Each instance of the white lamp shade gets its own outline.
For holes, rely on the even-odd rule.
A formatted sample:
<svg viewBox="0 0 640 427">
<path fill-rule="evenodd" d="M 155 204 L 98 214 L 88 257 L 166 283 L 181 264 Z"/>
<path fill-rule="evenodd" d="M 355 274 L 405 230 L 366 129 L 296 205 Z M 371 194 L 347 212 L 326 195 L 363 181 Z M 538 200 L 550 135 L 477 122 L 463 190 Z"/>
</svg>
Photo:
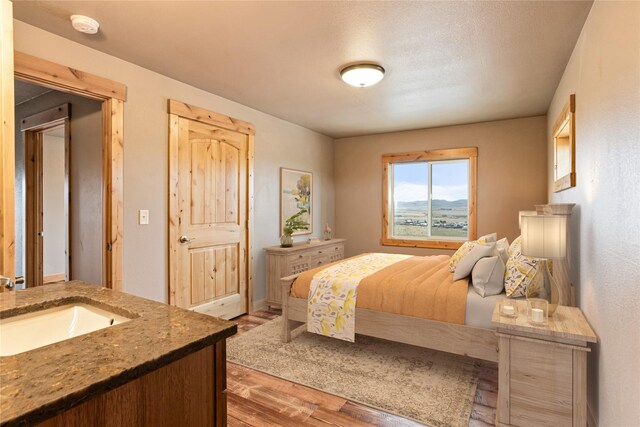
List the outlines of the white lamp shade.
<svg viewBox="0 0 640 427">
<path fill-rule="evenodd" d="M 537 211 L 519 211 L 519 229 L 522 229 L 522 217 L 526 215 L 530 216 L 537 215 Z"/>
<path fill-rule="evenodd" d="M 563 258 L 566 256 L 567 220 L 567 216 L 543 215 L 523 215 L 521 223 L 522 241 L 522 254 L 526 256 L 541 258 Z"/>
</svg>

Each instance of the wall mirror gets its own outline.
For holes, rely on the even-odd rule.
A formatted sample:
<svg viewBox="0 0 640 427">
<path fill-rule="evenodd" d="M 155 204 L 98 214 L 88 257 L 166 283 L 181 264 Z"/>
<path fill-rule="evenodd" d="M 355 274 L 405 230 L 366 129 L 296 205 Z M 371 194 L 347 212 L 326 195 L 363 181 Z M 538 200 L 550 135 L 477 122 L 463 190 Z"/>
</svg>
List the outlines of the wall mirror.
<svg viewBox="0 0 640 427">
<path fill-rule="evenodd" d="M 554 192 L 558 192 L 576 186 L 575 155 L 575 94 L 572 94 L 554 123 L 553 129 L 554 145 Z"/>
</svg>

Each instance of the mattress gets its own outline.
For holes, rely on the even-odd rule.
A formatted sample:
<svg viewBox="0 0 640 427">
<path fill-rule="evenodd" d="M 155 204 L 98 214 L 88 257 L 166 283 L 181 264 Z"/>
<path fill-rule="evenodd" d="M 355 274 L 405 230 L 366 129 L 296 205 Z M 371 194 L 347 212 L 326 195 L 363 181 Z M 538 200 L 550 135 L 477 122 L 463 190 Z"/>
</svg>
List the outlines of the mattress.
<svg viewBox="0 0 640 427">
<path fill-rule="evenodd" d="M 464 319 L 460 318 L 459 322 L 453 322 L 471 326 L 489 329 L 494 329 L 491 322 L 491 318 L 497 298 L 506 297 L 504 292 L 500 294 L 492 296 L 482 297 L 475 292 L 472 286 L 467 279 L 462 282 L 466 287 L 466 302 L 461 302 L 465 305 Z M 299 283 L 295 283 L 292 292 L 292 296 L 306 299 L 311 279 L 316 272 L 328 266 L 322 266 L 306 273 L 306 279 L 307 283 L 301 287 Z M 363 307 L 358 303 L 358 308 L 365 308 L 382 311 L 393 312 L 388 310 L 381 310 L 382 307 Z M 426 317 L 415 313 L 397 313 L 416 317 Z M 444 259 L 444 256 L 435 256 L 430 258 L 436 260 Z M 435 319 L 443 321 L 443 319 Z"/>
</svg>

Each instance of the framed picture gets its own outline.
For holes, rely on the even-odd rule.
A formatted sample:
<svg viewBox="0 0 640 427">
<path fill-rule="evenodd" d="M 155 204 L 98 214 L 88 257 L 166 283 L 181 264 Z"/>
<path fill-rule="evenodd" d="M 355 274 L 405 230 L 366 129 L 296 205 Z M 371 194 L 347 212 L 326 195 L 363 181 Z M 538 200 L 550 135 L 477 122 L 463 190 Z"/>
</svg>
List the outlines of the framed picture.
<svg viewBox="0 0 640 427">
<path fill-rule="evenodd" d="M 310 172 L 285 168 L 282 167 L 280 179 L 280 233 L 284 234 L 285 221 L 303 210 L 305 211 L 296 219 L 308 224 L 308 228 L 294 231 L 291 235 L 296 235 L 309 234 L 313 232 L 313 217 L 312 213 L 313 201 L 313 174 Z"/>
</svg>

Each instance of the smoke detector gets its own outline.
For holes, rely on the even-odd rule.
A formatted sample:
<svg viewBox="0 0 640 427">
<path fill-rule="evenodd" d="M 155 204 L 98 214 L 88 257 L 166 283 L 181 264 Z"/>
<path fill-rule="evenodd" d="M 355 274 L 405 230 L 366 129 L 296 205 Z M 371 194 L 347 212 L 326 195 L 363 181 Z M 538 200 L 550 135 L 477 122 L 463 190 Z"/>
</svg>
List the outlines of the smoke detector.
<svg viewBox="0 0 640 427">
<path fill-rule="evenodd" d="M 99 27 L 99 23 L 95 20 L 89 17 L 81 15 L 72 15 L 70 18 L 74 29 L 80 32 L 88 34 L 97 34 Z"/>
</svg>

